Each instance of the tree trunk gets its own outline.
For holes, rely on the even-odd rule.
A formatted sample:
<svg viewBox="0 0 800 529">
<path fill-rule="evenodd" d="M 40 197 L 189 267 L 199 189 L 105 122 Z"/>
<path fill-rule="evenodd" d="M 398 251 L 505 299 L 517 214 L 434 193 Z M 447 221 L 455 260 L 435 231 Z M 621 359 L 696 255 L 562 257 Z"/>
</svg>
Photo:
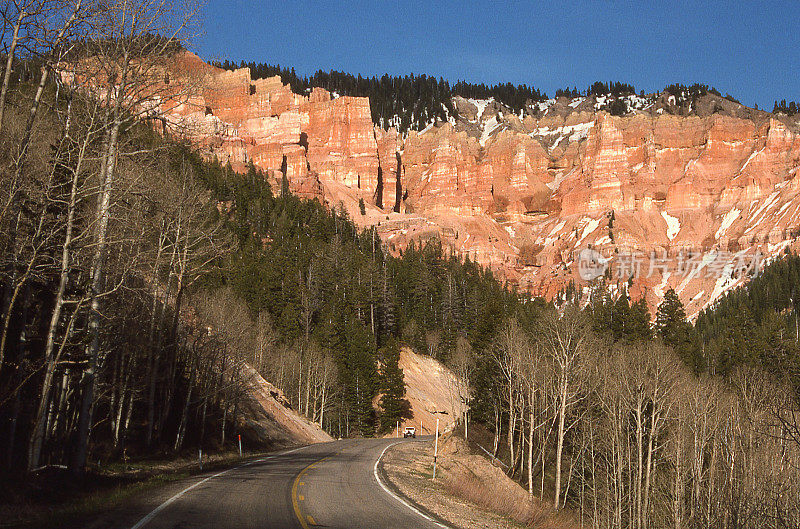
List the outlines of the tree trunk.
<svg viewBox="0 0 800 529">
<path fill-rule="evenodd" d="M 651 480 L 653 463 L 654 438 L 659 428 L 660 419 L 659 413 L 655 408 L 655 403 L 651 419 L 651 427 L 648 433 L 647 448 L 647 458 L 645 472 L 643 507 L 643 527 L 648 528 L 650 524 L 649 509 Z"/>
<path fill-rule="evenodd" d="M 24 20 L 29 14 L 24 10 L 20 10 L 17 19 L 13 28 L 12 39 L 7 53 L 7 57 L 2 86 L 0 90 L 0 133 L 3 129 L 3 123 L 6 100 L 11 78 L 13 63 L 15 56 L 16 48 L 19 42 L 20 37 L 19 35 L 22 24 Z"/>
<path fill-rule="evenodd" d="M 195 382 L 196 372 L 195 362 L 192 362 L 192 366 L 186 400 L 182 412 L 175 443 L 173 447 L 174 452 L 177 452 L 181 449 L 188 421 L 188 414 Z"/>
<path fill-rule="evenodd" d="M 128 402 L 133 400 L 133 391 L 130 385 L 131 378 L 136 366 L 136 357 L 134 356 L 129 360 L 127 372 L 122 382 L 122 389 L 120 393 L 120 398 L 118 414 L 114 434 L 114 447 L 116 448 L 120 446 L 127 428 L 122 428 L 123 420 L 126 425 L 130 418 L 126 414 L 126 407 L 130 412 L 131 406 Z"/>
<path fill-rule="evenodd" d="M 11 293 L 10 298 L 6 307 L 6 312 L 3 321 L 2 330 L 0 336 L 0 369 L 2 369 L 5 357 L 5 351 L 7 343 L 7 339 L 14 310 L 17 300 L 22 289 L 27 283 L 27 276 L 20 279 L 16 278 L 16 265 L 12 264 L 13 268 L 9 282 L 11 285 Z"/>
<path fill-rule="evenodd" d="M 680 431 L 681 425 L 676 423 L 675 444 L 675 475 L 673 495 L 673 513 L 674 529 L 682 529 L 682 513 L 684 497 L 683 476 L 682 451 L 682 432 Z"/>
<path fill-rule="evenodd" d="M 565 431 L 565 418 L 567 395 L 567 384 L 562 374 L 560 393 L 559 415 L 558 422 L 557 441 L 555 479 L 554 502 L 554 510 L 558 511 L 560 506 L 561 483 L 562 463 L 563 448 Z"/>
<path fill-rule="evenodd" d="M 97 230 L 96 245 L 92 266 L 91 299 L 89 317 L 89 329 L 92 337 L 89 354 L 89 366 L 84 372 L 81 384 L 83 395 L 80 411 L 77 438 L 77 445 L 71 465 L 72 474 L 78 474 L 82 472 L 87 460 L 89 439 L 92 420 L 95 388 L 99 364 L 100 332 L 100 300 L 99 295 L 104 279 L 104 263 L 107 251 L 107 235 L 110 213 L 112 188 L 117 154 L 117 145 L 121 122 L 117 115 L 111 130 L 108 147 L 107 161 L 102 179 L 103 183 L 101 193 L 99 197 L 97 217 L 99 221 Z"/>
<path fill-rule="evenodd" d="M 49 404 L 53 377 L 57 363 L 59 359 L 54 353 L 57 330 L 64 304 L 64 297 L 68 281 L 77 197 L 79 181 L 88 141 L 88 134 L 81 147 L 71 183 L 70 196 L 67 211 L 64 242 L 62 247 L 58 289 L 56 293 L 55 305 L 50 320 L 47 335 L 44 354 L 45 362 L 45 375 L 31 439 L 29 444 L 28 459 L 28 470 L 38 467 L 45 430 L 45 412 Z M 68 111 L 72 108 L 70 104 Z"/>
<path fill-rule="evenodd" d="M 643 468 L 643 417 L 642 402 L 640 398 L 637 398 L 637 405 L 635 410 L 636 430 L 637 463 L 636 476 L 636 481 L 634 485 L 635 501 L 635 528 L 641 529 L 642 525 L 642 490 Z"/>
<path fill-rule="evenodd" d="M 513 476 L 515 461 L 515 453 L 514 438 L 516 427 L 516 421 L 513 380 L 510 375 L 508 378 L 509 390 L 508 396 L 509 400 L 509 414 L 507 438 L 507 442 L 510 454 L 509 455 L 510 472 Z"/>
<path fill-rule="evenodd" d="M 224 449 L 226 437 L 226 428 L 228 409 L 228 404 L 225 398 L 223 397 L 222 407 L 223 409 L 223 414 L 221 424 L 221 447 Z"/>
<path fill-rule="evenodd" d="M 529 418 L 528 445 L 529 449 L 528 452 L 527 469 L 528 491 L 529 495 L 533 496 L 533 456 L 534 446 L 533 442 L 534 438 L 534 423 L 535 421 L 533 403 L 533 396 L 532 394 L 530 399 Z M 465 432 L 466 430 L 466 422 L 465 424 Z"/>
<path fill-rule="evenodd" d="M 321 401 L 319 419 L 319 426 L 324 429 L 324 417 L 326 398 L 326 385 L 324 382 L 321 392 Z"/>
</svg>

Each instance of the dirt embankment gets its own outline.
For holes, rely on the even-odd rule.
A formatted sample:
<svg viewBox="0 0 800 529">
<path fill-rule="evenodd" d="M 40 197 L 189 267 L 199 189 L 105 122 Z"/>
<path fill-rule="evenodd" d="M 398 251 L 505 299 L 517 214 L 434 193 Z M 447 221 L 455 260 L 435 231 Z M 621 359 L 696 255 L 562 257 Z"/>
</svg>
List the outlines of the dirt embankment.
<svg viewBox="0 0 800 529">
<path fill-rule="evenodd" d="M 262 377 L 254 370 L 247 365 L 249 380 L 248 396 L 244 411 L 243 418 L 246 428 L 259 444 L 274 447 L 282 447 L 330 441 L 334 440 L 319 425 L 295 412 L 281 391 Z"/>
<path fill-rule="evenodd" d="M 419 435 L 434 434 L 437 416 L 440 421 L 440 431 L 449 431 L 462 416 L 465 406 L 462 397 L 466 397 L 465 385 L 456 375 L 440 362 L 428 356 L 418 354 L 404 346 L 400 352 L 399 366 L 403 371 L 406 388 L 406 398 L 410 404 L 413 417 L 400 423 L 400 432 L 404 426 L 415 426 Z"/>
<path fill-rule="evenodd" d="M 419 506 L 455 527 L 463 529 L 486 528 L 512 529 L 530 527 L 544 529 L 576 529 L 579 525 L 568 513 L 554 513 L 548 505 L 535 498 L 531 498 L 523 488 L 483 456 L 471 453 L 464 440 L 452 434 L 440 439 L 436 479 L 432 479 L 433 463 L 433 441 L 421 443 L 401 443 L 389 449 L 382 461 L 383 469 L 390 482 L 397 490 Z"/>
</svg>

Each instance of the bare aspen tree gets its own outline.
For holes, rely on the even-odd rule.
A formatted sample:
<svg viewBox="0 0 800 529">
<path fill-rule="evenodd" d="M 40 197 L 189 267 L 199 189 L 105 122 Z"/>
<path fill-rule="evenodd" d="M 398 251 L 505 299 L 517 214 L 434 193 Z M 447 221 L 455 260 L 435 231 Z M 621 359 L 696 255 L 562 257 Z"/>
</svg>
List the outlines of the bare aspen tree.
<svg viewBox="0 0 800 529">
<path fill-rule="evenodd" d="M 37 267 L 49 266 L 46 260 L 42 262 L 42 253 L 52 244 L 53 232 L 45 223 L 48 207 L 53 201 L 51 194 L 55 192 L 56 164 L 45 178 L 44 190 L 38 208 L 40 212 L 33 238 L 29 241 L 19 241 L 21 211 L 20 196 L 22 174 L 34 126 L 50 71 L 64 54 L 64 44 L 83 23 L 94 14 L 81 0 L 65 1 L 14 3 L 18 13 L 12 45 L 12 49 L 21 37 L 17 34 L 23 17 L 27 21 L 24 29 L 27 48 L 36 50 L 42 62 L 40 78 L 36 92 L 30 105 L 25 126 L 16 142 L 17 152 L 14 156 L 11 170 L 13 174 L 4 179 L 8 190 L 8 197 L 0 213 L 0 222 L 9 214 L 17 219 L 9 234 L 10 248 L 6 249 L 7 266 L 9 270 L 9 287 L 12 291 L 5 309 L 6 314 L 0 334 L 0 370 L 2 369 L 8 334 L 9 321 L 15 310 L 20 292 L 26 288 Z M 0 101 L 0 127 L 2 127 L 3 106 L 7 95 L 9 69 L 7 69 Z M 57 157 L 66 144 L 63 137 L 58 143 Z M 29 187 L 35 190 L 34 183 L 29 183 Z M 65 123 L 65 129 L 69 124 L 68 118 Z"/>
<path fill-rule="evenodd" d="M 453 387 L 449 388 L 453 404 L 453 409 L 463 409 L 461 420 L 464 426 L 464 433 L 465 439 L 468 439 L 468 405 L 471 392 L 470 382 L 475 363 L 475 354 L 470 344 L 463 336 L 459 336 L 456 341 L 455 351 L 450 359 L 449 364 L 451 368 L 456 376 L 452 383 Z"/>
<path fill-rule="evenodd" d="M 544 316 L 539 336 L 544 350 L 554 364 L 557 375 L 558 406 L 557 413 L 558 418 L 555 463 L 554 510 L 561 508 L 562 465 L 564 442 L 566 430 L 566 415 L 569 408 L 579 400 L 578 375 L 579 363 L 587 345 L 589 329 L 586 320 L 576 307 L 567 306 L 562 317 L 551 311 Z"/>
<path fill-rule="evenodd" d="M 508 412 L 508 420 L 507 441 L 510 457 L 512 476 L 515 468 L 516 456 L 514 438 L 516 432 L 519 388 L 521 371 L 521 355 L 520 350 L 527 346 L 523 344 L 526 339 L 518 323 L 512 319 L 502 327 L 497 340 L 497 346 L 493 351 L 493 359 L 502 373 L 506 393 Z"/>
<path fill-rule="evenodd" d="M 3 17 L 4 28 L 8 25 L 11 29 L 6 55 L 6 63 L 4 67 L 2 82 L 0 89 L 0 132 L 2 132 L 6 104 L 17 48 L 26 37 L 27 29 L 32 18 L 41 14 L 45 2 L 41 0 L 12 0 L 6 4 L 1 12 Z"/>
<path fill-rule="evenodd" d="M 282 362 L 278 360 L 276 348 L 279 340 L 279 336 L 273 324 L 268 312 L 262 311 L 258 316 L 256 323 L 256 346 L 251 363 L 254 368 L 262 375 L 268 375 L 269 379 L 276 380 L 273 374 L 266 371 L 267 365 L 275 365 L 275 362 L 282 366 Z M 281 387 L 282 379 L 279 383 L 279 387 Z"/>
<path fill-rule="evenodd" d="M 689 375 L 684 367 L 673 352 L 665 349 L 660 343 L 655 343 L 645 361 L 648 365 L 648 369 L 645 390 L 647 395 L 649 422 L 647 430 L 645 454 L 646 458 L 644 474 L 642 505 L 642 527 L 648 528 L 653 525 L 651 517 L 654 476 L 657 470 L 657 462 L 664 457 L 659 455 L 662 451 L 661 441 L 670 422 L 673 418 L 676 402 L 676 389 L 681 380 Z"/>
<path fill-rule="evenodd" d="M 175 43 L 181 41 L 195 14 L 183 5 L 170 3 L 163 0 L 118 0 L 104 14 L 98 41 L 91 43 L 100 45 L 86 60 L 75 65 L 75 79 L 85 78 L 97 83 L 96 90 L 105 89 L 110 100 L 108 124 L 99 176 L 100 190 L 98 194 L 95 224 L 95 248 L 91 269 L 89 329 L 91 336 L 88 368 L 84 371 L 77 446 L 71 465 L 72 472 L 81 472 L 85 464 L 92 417 L 100 347 L 100 293 L 103 287 L 106 255 L 108 248 L 108 229 L 115 183 L 114 178 L 120 153 L 120 134 L 143 116 L 151 116 L 154 109 L 152 102 L 161 88 L 163 65 L 174 52 Z M 161 34 L 162 38 L 154 39 L 151 34 Z M 88 64 L 89 72 L 83 70 Z"/>
<path fill-rule="evenodd" d="M 548 379 L 545 365 L 541 353 L 538 349 L 538 345 L 529 341 L 524 344 L 521 361 L 521 375 L 525 391 L 525 396 L 527 401 L 528 421 L 528 428 L 527 441 L 528 445 L 527 458 L 527 471 L 528 493 L 533 496 L 533 477 L 535 464 L 534 457 L 534 442 L 536 433 L 549 423 L 552 409 L 548 405 L 551 400 L 547 397 L 553 393 L 548 392 Z M 546 439 L 542 438 L 537 454 L 544 460 L 544 448 L 546 444 Z"/>
</svg>

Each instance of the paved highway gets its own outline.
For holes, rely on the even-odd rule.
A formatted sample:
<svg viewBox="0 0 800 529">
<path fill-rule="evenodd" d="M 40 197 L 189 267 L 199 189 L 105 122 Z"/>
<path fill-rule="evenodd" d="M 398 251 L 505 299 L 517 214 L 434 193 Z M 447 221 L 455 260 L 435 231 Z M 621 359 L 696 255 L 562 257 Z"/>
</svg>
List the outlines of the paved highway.
<svg viewBox="0 0 800 529">
<path fill-rule="evenodd" d="M 197 477 L 168 492 L 169 497 L 159 498 L 158 503 L 133 507 L 118 516 L 107 517 L 105 521 L 91 527 L 123 529 L 188 529 L 192 528 L 237 529 L 309 529 L 315 527 L 351 529 L 413 528 L 432 529 L 444 527 L 404 502 L 387 487 L 384 478 L 378 475 L 377 462 L 385 450 L 398 440 L 392 439 L 367 439 L 363 440 L 346 440 L 315 445 L 266 457 L 223 472 Z"/>
</svg>

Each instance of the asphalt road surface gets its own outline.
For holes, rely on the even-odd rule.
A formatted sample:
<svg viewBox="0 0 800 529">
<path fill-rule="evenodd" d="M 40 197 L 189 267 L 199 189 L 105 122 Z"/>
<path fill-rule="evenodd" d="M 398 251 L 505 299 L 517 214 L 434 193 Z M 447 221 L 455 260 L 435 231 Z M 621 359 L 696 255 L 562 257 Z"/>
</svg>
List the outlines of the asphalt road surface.
<svg viewBox="0 0 800 529">
<path fill-rule="evenodd" d="M 438 528 L 444 527 L 406 503 L 389 488 L 378 470 L 376 463 L 388 446 L 399 441 L 395 439 L 368 439 L 364 440 L 346 440 L 309 446 L 293 451 L 280 453 L 219 473 L 201 476 L 182 484 L 180 489 L 169 491 L 170 496 L 159 503 L 140 507 L 107 521 L 101 526 L 122 529 L 188 529 L 203 528 L 224 529 L 309 529 L 315 527 L 351 529 Z"/>
</svg>

